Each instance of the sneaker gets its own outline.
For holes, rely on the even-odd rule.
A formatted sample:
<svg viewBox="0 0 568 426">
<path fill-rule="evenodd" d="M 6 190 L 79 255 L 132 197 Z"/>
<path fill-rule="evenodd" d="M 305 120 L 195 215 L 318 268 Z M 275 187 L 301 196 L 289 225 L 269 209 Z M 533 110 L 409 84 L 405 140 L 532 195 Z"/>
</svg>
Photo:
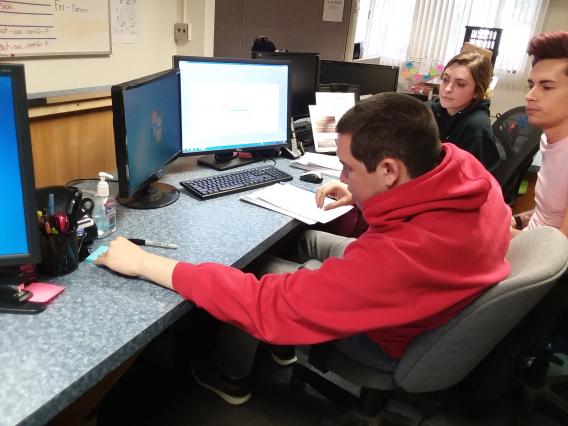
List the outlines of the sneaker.
<svg viewBox="0 0 568 426">
<path fill-rule="evenodd" d="M 251 394 L 246 383 L 246 379 L 232 379 L 223 374 L 213 363 L 204 360 L 194 359 L 191 364 L 191 372 L 194 379 L 199 385 L 215 393 L 228 403 L 234 405 L 240 405 L 246 402 L 251 398 Z"/>
<path fill-rule="evenodd" d="M 270 353 L 273 360 L 278 364 L 282 366 L 288 366 L 293 364 L 297 362 L 297 358 L 295 354 L 295 347 L 293 346 L 266 345 L 266 346 Z"/>
</svg>

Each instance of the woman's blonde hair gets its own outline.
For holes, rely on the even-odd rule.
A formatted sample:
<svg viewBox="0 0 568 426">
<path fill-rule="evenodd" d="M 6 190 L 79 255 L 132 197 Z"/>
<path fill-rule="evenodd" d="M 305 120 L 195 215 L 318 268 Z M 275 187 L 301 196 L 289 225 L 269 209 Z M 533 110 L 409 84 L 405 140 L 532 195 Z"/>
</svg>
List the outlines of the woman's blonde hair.
<svg viewBox="0 0 568 426">
<path fill-rule="evenodd" d="M 493 74 L 493 67 L 489 58 L 482 54 L 477 52 L 463 52 L 450 59 L 450 61 L 445 65 L 444 72 L 449 67 L 456 64 L 466 66 L 470 71 L 475 85 L 474 98 L 479 99 L 489 98 L 492 94 L 489 87 Z"/>
</svg>

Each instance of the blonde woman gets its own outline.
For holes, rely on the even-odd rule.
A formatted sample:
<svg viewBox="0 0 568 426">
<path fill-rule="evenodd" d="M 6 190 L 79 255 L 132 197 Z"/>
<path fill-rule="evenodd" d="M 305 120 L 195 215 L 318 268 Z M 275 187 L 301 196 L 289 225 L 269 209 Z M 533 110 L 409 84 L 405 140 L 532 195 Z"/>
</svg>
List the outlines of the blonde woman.
<svg viewBox="0 0 568 426">
<path fill-rule="evenodd" d="M 443 142 L 450 142 L 471 153 L 490 171 L 494 170 L 499 163 L 500 156 L 496 146 L 490 120 L 490 101 L 488 97 L 489 87 L 493 72 L 491 61 L 485 56 L 476 52 L 463 52 L 453 57 L 447 64 L 443 72 L 439 92 L 439 97 L 430 104 L 439 128 L 440 137 Z"/>
</svg>

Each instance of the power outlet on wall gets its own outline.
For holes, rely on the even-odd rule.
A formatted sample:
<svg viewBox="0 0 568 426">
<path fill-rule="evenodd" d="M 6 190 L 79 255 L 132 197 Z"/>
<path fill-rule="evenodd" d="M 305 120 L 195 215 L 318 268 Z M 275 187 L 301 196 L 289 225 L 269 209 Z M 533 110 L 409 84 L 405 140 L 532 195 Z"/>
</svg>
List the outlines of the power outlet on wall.
<svg viewBox="0 0 568 426">
<path fill-rule="evenodd" d="M 174 26 L 174 37 L 175 41 L 188 41 L 191 39 L 190 34 L 190 29 L 189 24 L 185 23 L 175 23 Z"/>
</svg>

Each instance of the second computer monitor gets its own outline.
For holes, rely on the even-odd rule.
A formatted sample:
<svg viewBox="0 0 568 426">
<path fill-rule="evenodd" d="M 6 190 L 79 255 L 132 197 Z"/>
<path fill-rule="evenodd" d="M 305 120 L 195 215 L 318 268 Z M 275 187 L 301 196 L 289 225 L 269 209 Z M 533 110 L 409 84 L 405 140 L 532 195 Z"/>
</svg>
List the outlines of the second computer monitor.
<svg viewBox="0 0 568 426">
<path fill-rule="evenodd" d="M 215 157 L 200 158 L 199 162 L 221 170 L 242 165 L 242 161 L 237 162 L 228 160 L 233 152 L 267 150 L 284 147 L 289 139 L 290 123 L 289 88 L 290 84 L 289 62 L 230 58 L 213 58 L 174 56 L 174 64 L 180 71 L 181 116 L 182 134 L 182 154 L 215 154 Z M 241 156 L 233 160 L 242 160 Z"/>
<path fill-rule="evenodd" d="M 253 59 L 263 59 L 286 60 L 290 61 L 291 65 L 291 113 L 294 118 L 301 118 L 309 115 L 309 110 L 308 105 L 315 105 L 315 93 L 317 89 L 319 73 L 319 53 L 295 52 L 252 52 Z"/>
<path fill-rule="evenodd" d="M 177 158 L 180 152 L 181 137 L 179 87 L 179 76 L 177 70 L 170 70 L 112 86 L 111 90 L 113 105 L 113 123 L 115 139 L 115 146 L 119 183 L 119 202 L 129 207 L 140 209 L 149 209 L 163 207 L 176 201 L 179 197 L 179 193 L 175 187 L 158 181 L 165 171 L 167 165 Z"/>
<path fill-rule="evenodd" d="M 361 63 L 323 60 L 320 64 L 320 70 L 319 83 L 345 83 L 359 86 L 360 95 L 367 95 L 385 92 L 396 92 L 398 83 L 399 67 L 374 64 L 365 64 Z"/>
</svg>

